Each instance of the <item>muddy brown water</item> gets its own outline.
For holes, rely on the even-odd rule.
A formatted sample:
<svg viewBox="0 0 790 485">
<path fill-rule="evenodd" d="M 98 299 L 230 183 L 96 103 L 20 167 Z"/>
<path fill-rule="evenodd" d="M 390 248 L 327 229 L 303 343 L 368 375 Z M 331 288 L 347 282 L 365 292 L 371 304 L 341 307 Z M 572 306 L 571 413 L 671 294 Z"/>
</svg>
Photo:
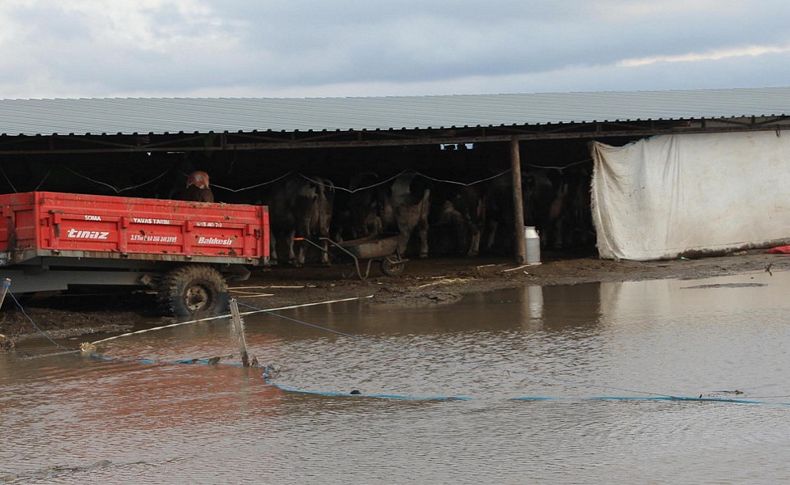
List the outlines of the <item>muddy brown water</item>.
<svg viewBox="0 0 790 485">
<path fill-rule="evenodd" d="M 312 391 L 383 393 L 405 396 L 469 396 L 467 401 L 397 400 L 288 393 L 263 383 L 259 371 L 226 366 L 146 365 L 132 361 L 140 357 L 168 360 L 233 353 L 227 322 L 199 324 L 121 339 L 100 347 L 102 352 L 119 360 L 97 361 L 71 355 L 26 360 L 12 354 L 0 355 L 0 481 L 26 483 L 201 483 L 425 483 L 754 482 L 775 483 L 790 480 L 790 408 L 790 320 L 790 273 L 754 273 L 701 280 L 667 280 L 524 288 L 467 296 L 460 303 L 433 308 L 380 311 L 364 303 L 348 303 L 283 312 L 288 316 L 350 334 L 344 337 L 270 316 L 248 316 L 248 344 L 261 360 L 281 367 L 277 383 Z M 657 394 L 760 400 L 762 404 L 644 400 L 593 400 L 598 397 L 648 398 Z M 26 342 L 22 351 L 49 352 L 44 342 Z M 513 401 L 513 397 L 547 397 L 542 401 Z"/>
</svg>

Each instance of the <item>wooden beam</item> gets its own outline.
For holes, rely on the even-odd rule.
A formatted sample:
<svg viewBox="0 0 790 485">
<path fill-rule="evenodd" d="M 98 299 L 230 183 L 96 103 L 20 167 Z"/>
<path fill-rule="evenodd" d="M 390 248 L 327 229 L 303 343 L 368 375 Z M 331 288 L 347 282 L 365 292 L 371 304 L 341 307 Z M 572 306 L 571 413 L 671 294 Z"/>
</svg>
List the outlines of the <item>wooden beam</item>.
<svg viewBox="0 0 790 485">
<path fill-rule="evenodd" d="M 443 133 L 428 135 L 415 135 L 411 138 L 397 139 L 381 139 L 309 141 L 299 141 L 298 139 L 251 143 L 235 143 L 229 140 L 225 146 L 186 145 L 175 145 L 194 139 L 202 139 L 202 135 L 185 139 L 169 140 L 134 147 L 80 148 L 54 147 L 55 136 L 27 137 L 14 137 L 14 140 L 0 136 L 0 156 L 62 154 L 92 154 L 181 151 L 188 152 L 204 152 L 230 150 L 237 151 L 286 149 L 311 149 L 407 146 L 441 144 L 505 142 L 512 140 L 514 136 L 521 140 L 602 139 L 620 137 L 637 138 L 665 134 L 683 134 L 770 131 L 790 129 L 790 123 L 774 122 L 767 124 L 743 125 L 711 126 L 712 122 L 701 121 L 699 126 L 685 127 L 651 128 L 627 130 L 603 130 L 601 123 L 585 127 L 586 131 L 554 132 L 529 132 L 502 134 L 491 134 L 492 129 L 485 130 L 481 128 L 478 135 L 468 134 L 454 137 Z M 10 149 L 1 146 L 45 141 L 49 140 L 53 145 L 48 148 L 27 149 L 23 148 Z M 229 137 L 250 137 L 242 134 L 228 133 Z M 377 136 L 375 132 L 367 132 L 366 136 L 371 137 Z M 81 140 L 79 136 L 75 136 L 73 141 L 78 144 Z M 389 133 L 382 136 L 394 136 Z"/>
<path fill-rule="evenodd" d="M 524 225 L 523 195 L 522 191 L 521 178 L 520 145 L 519 138 L 514 135 L 510 142 L 511 162 L 511 171 L 513 191 L 514 219 L 514 256 L 517 264 L 524 264 L 526 261 L 526 245 Z"/>
</svg>

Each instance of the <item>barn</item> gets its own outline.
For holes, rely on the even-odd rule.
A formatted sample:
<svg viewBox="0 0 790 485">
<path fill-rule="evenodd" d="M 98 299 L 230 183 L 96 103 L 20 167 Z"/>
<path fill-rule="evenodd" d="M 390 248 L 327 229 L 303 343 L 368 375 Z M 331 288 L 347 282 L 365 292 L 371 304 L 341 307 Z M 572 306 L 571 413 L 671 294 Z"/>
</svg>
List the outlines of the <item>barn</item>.
<svg viewBox="0 0 790 485">
<path fill-rule="evenodd" d="M 783 133 L 790 125 L 790 88 L 661 91 L 291 99 L 257 98 L 197 98 L 31 99 L 0 100 L 0 193 L 40 190 L 168 198 L 190 169 L 209 172 L 218 202 L 259 202 L 266 190 L 290 174 L 327 180 L 335 193 L 351 194 L 354 177 L 367 172 L 381 185 L 404 173 L 412 174 L 432 187 L 432 213 L 448 207 L 454 188 L 473 188 L 490 202 L 492 186 L 507 187 L 506 206 L 489 207 L 485 227 L 480 252 L 506 253 L 524 261 L 524 224 L 538 226 L 547 251 L 559 256 L 595 251 L 604 258 L 646 260 L 778 243 L 790 239 L 790 203 L 782 181 L 790 175 L 790 148 Z M 448 244 L 438 234 L 430 254 L 467 253 L 457 242 Z"/>
</svg>

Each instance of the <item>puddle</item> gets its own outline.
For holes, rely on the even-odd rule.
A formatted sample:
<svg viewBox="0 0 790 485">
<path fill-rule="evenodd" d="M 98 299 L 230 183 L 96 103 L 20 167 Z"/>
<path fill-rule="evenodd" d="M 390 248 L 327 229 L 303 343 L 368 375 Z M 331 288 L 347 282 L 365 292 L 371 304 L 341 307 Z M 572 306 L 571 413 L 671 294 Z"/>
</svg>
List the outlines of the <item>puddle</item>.
<svg viewBox="0 0 790 485">
<path fill-rule="evenodd" d="M 654 401 L 591 401 L 586 399 L 653 395 L 714 396 L 777 403 L 790 402 L 787 370 L 790 366 L 790 273 L 758 273 L 693 281 L 670 280 L 523 288 L 468 296 L 456 304 L 430 308 L 378 311 L 371 305 L 348 303 L 283 312 L 290 318 L 327 327 L 351 336 L 333 334 L 287 320 L 261 315 L 247 317 L 248 344 L 260 361 L 280 365 L 279 383 L 308 389 L 408 395 L 464 395 L 475 400 L 452 402 L 414 402 L 285 394 L 262 383 L 258 371 L 219 366 L 173 366 L 88 361 L 69 355 L 27 361 L 0 355 L 0 477 L 38 477 L 42 469 L 58 472 L 40 480 L 61 483 L 90 481 L 167 482 L 281 482 L 346 483 L 350 477 L 363 483 L 452 482 L 521 483 L 525 481 L 595 482 L 672 481 L 786 481 L 790 476 L 785 450 L 790 449 L 790 406 Z M 175 328 L 111 342 L 102 350 L 112 356 L 170 359 L 222 355 L 235 351 L 226 322 Z"/>
</svg>

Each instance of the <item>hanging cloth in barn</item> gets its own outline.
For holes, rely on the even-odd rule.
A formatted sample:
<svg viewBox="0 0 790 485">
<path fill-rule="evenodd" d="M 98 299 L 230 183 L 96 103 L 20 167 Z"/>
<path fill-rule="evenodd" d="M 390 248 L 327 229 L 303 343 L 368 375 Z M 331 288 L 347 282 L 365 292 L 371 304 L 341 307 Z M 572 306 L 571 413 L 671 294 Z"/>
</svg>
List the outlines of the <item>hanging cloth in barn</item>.
<svg viewBox="0 0 790 485">
<path fill-rule="evenodd" d="M 685 254 L 726 251 L 730 249 L 776 245 L 790 240 L 790 133 L 761 131 L 753 132 L 710 134 L 662 135 L 615 147 L 596 142 L 591 145 L 594 168 L 592 187 L 592 208 L 600 256 L 607 259 L 649 260 L 672 258 Z"/>
</svg>

